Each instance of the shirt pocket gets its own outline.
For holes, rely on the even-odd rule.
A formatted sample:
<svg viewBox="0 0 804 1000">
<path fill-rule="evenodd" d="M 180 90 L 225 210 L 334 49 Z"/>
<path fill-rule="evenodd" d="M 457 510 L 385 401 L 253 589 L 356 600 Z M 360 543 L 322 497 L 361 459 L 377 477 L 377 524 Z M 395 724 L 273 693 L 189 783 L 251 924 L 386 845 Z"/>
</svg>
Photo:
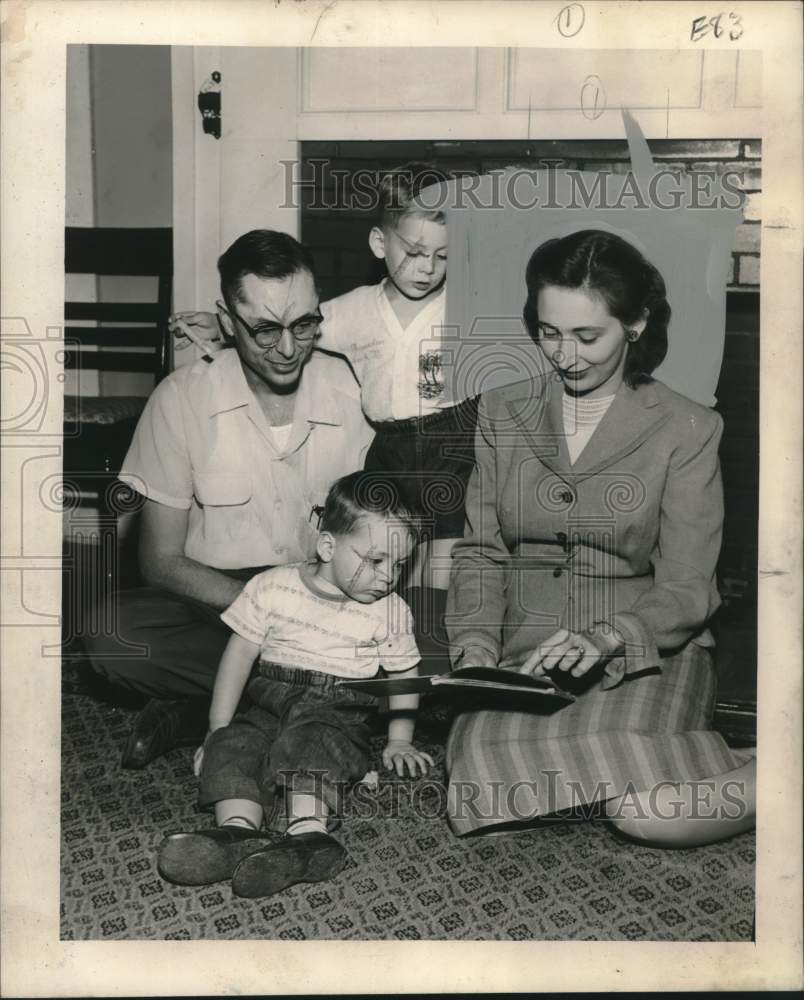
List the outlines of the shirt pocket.
<svg viewBox="0 0 804 1000">
<path fill-rule="evenodd" d="M 202 509 L 204 534 L 209 540 L 220 541 L 228 539 L 242 538 L 248 531 L 252 520 L 252 512 L 253 484 L 251 475 L 237 472 L 197 473 L 194 483 L 195 497 Z"/>
</svg>

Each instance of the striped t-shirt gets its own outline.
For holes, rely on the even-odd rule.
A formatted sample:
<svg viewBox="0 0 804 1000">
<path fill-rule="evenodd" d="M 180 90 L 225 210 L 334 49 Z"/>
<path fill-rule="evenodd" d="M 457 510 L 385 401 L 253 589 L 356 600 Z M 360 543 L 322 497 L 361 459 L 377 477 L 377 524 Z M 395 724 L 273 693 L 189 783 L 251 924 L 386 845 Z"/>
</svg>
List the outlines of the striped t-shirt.
<svg viewBox="0 0 804 1000">
<path fill-rule="evenodd" d="M 395 592 L 373 603 L 365 604 L 321 588 L 316 582 L 310 564 L 294 564 L 270 569 L 252 578 L 221 618 L 236 634 L 260 646 L 260 659 L 286 666 L 316 671 L 348 679 L 363 679 L 375 676 L 381 665 L 386 672 L 405 671 L 416 665 L 420 658 L 414 637 L 412 615 L 404 600 Z"/>
</svg>

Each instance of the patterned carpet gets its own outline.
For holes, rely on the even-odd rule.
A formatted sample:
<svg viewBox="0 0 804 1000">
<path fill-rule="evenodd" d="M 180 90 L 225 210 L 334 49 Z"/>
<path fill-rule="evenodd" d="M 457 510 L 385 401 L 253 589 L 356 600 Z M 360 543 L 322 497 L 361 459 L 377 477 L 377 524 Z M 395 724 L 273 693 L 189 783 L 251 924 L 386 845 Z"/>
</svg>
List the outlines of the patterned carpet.
<svg viewBox="0 0 804 1000">
<path fill-rule="evenodd" d="M 121 771 L 118 762 L 133 714 L 71 691 L 67 682 L 63 696 L 61 937 L 68 940 L 209 939 L 401 939 L 746 941 L 753 937 L 754 834 L 745 834 L 726 843 L 689 851 L 660 851 L 620 842 L 600 823 L 564 821 L 515 835 L 457 840 L 443 820 L 443 741 L 448 723 L 445 708 L 432 702 L 421 713 L 418 742 L 436 756 L 436 771 L 422 784 L 383 775 L 377 792 L 364 793 L 338 835 L 350 853 L 349 867 L 335 882 L 295 887 L 267 900 L 245 900 L 234 897 L 227 883 L 197 889 L 177 887 L 163 881 L 156 870 L 156 852 L 164 834 L 211 825 L 210 816 L 196 812 L 190 750 L 177 750 L 142 772 Z M 377 758 L 383 740 L 376 738 Z"/>
</svg>

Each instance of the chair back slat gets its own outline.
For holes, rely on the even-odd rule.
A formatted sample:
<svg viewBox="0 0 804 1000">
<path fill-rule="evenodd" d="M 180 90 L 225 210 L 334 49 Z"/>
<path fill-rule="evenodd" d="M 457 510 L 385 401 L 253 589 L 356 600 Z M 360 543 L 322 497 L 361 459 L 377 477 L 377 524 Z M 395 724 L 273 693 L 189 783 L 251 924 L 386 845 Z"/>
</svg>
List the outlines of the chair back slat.
<svg viewBox="0 0 804 1000">
<path fill-rule="evenodd" d="M 159 279 L 158 290 L 158 304 L 164 315 L 169 315 L 171 306 L 172 286 L 172 271 L 168 274 L 162 274 Z M 171 335 L 165 328 L 165 335 L 162 339 L 159 352 L 160 373 L 157 377 L 157 381 L 169 373 L 171 359 Z"/>
<path fill-rule="evenodd" d="M 74 326 L 68 326 L 63 329 L 66 347 L 101 346 L 122 347 L 140 346 L 155 349 L 161 345 L 161 335 L 158 327 L 130 327 L 98 328 Z"/>
<path fill-rule="evenodd" d="M 84 351 L 73 349 L 67 346 L 64 353 L 64 367 L 68 370 L 90 370 L 116 372 L 154 373 L 154 356 L 153 351 L 140 353 L 129 351 L 106 350 L 102 351 Z"/>
<path fill-rule="evenodd" d="M 158 303 L 143 303 L 79 302 L 71 301 L 65 303 L 65 320 L 76 320 L 106 322 L 147 322 L 158 323 L 162 317 Z"/>
<path fill-rule="evenodd" d="M 65 273 L 128 276 L 173 275 L 172 232 L 171 228 L 100 228 L 67 227 L 65 231 Z"/>
</svg>

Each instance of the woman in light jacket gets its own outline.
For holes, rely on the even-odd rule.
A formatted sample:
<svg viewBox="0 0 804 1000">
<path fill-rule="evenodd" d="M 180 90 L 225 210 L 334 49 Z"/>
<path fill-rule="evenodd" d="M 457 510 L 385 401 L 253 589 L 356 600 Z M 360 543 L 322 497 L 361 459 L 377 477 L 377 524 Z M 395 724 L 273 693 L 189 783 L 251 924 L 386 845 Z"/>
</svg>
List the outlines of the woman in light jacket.
<svg viewBox="0 0 804 1000">
<path fill-rule="evenodd" d="M 754 824 L 755 762 L 753 751 L 733 752 L 711 727 L 715 698 L 715 674 L 708 622 L 720 603 L 715 577 L 724 507 L 717 451 L 723 422 L 716 413 L 681 396 L 649 376 L 665 356 L 670 312 L 661 275 L 634 247 L 612 234 L 592 230 L 549 241 L 534 252 L 527 269 L 526 325 L 553 368 L 548 374 L 487 393 L 481 401 L 474 472 L 468 493 L 465 537 L 455 546 L 447 618 L 454 666 L 502 666 L 548 677 L 577 696 L 575 702 L 553 712 L 505 707 L 463 711 L 452 728 L 447 753 L 452 827 L 459 834 L 569 810 L 601 810 L 621 832 L 656 846 L 694 846 L 750 829 Z"/>
</svg>

